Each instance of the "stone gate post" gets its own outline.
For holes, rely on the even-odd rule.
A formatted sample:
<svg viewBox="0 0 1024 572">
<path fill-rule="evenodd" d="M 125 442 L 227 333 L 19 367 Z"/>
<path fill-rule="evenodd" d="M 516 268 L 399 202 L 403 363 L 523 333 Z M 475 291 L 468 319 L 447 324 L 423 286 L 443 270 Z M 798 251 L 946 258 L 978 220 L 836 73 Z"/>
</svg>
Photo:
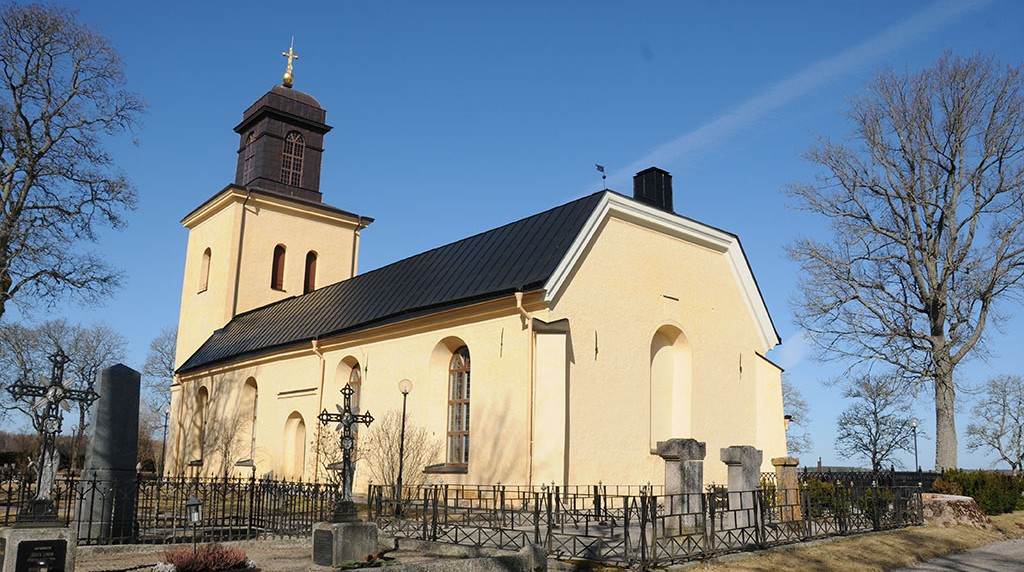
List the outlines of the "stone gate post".
<svg viewBox="0 0 1024 572">
<path fill-rule="evenodd" d="M 759 488 L 760 480 L 760 468 L 763 456 L 762 451 L 750 446 L 730 446 L 720 450 L 721 461 L 727 465 L 728 475 L 728 489 L 729 509 L 732 516 L 732 522 L 736 528 L 743 528 L 751 525 L 756 521 L 754 497 L 754 492 Z"/>
<path fill-rule="evenodd" d="M 667 530 L 676 531 L 680 523 L 685 527 L 695 527 L 701 514 L 699 495 L 703 493 L 703 461 L 706 455 L 706 443 L 690 438 L 684 439 L 677 438 L 657 442 L 657 447 L 650 452 L 661 457 L 665 460 L 665 512 L 669 515 L 683 515 L 681 519 L 667 518 L 665 525 Z"/>
<path fill-rule="evenodd" d="M 798 471 L 799 459 L 792 457 L 780 457 L 770 459 L 776 471 L 776 502 L 779 508 L 780 518 L 784 521 L 802 520 L 802 514 L 799 496 Z"/>
</svg>

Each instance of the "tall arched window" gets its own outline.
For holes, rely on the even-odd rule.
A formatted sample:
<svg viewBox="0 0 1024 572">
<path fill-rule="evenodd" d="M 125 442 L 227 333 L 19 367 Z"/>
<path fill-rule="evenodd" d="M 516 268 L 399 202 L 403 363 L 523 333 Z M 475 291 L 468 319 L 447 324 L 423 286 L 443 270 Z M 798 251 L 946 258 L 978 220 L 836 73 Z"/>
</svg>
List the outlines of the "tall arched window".
<svg viewBox="0 0 1024 572">
<path fill-rule="evenodd" d="M 282 159 L 281 182 L 288 185 L 295 186 L 300 186 L 303 157 L 304 145 L 303 139 L 300 133 L 293 131 L 287 134 L 285 140 Z"/>
<path fill-rule="evenodd" d="M 244 384 L 241 401 L 239 405 L 239 415 L 243 425 L 241 433 L 243 438 L 248 440 L 248 459 L 255 459 L 256 426 L 257 420 L 258 388 L 257 381 L 250 376 Z"/>
<path fill-rule="evenodd" d="M 283 245 L 279 244 L 274 249 L 272 265 L 272 269 L 271 288 L 277 290 L 284 290 L 284 279 L 285 257 L 286 250 Z"/>
<path fill-rule="evenodd" d="M 284 434 L 285 438 L 283 445 L 283 472 L 286 478 L 301 479 L 303 475 L 305 455 L 306 427 L 301 414 L 297 412 L 292 412 L 286 421 Z"/>
<path fill-rule="evenodd" d="M 196 431 L 195 446 L 193 450 L 194 460 L 200 460 L 204 459 L 204 455 L 208 414 L 209 392 L 206 387 L 200 387 L 197 393 L 196 398 L 195 427 Z"/>
<path fill-rule="evenodd" d="M 315 289 L 316 270 L 317 260 L 317 253 L 314 251 L 308 251 L 305 262 L 304 288 L 303 293 L 309 293 Z"/>
<path fill-rule="evenodd" d="M 255 132 L 250 132 L 247 137 L 244 150 L 243 175 L 242 182 L 247 184 L 250 180 L 254 169 L 255 157 L 255 146 L 252 144 L 255 142 L 256 138 Z"/>
<path fill-rule="evenodd" d="M 351 397 L 351 406 L 353 410 L 358 413 L 360 410 L 361 384 L 361 366 L 357 363 L 352 368 L 349 375 L 348 383 L 354 391 Z M 353 428 L 358 427 L 353 424 Z"/>
<path fill-rule="evenodd" d="M 447 463 L 457 465 L 465 465 L 469 463 L 470 446 L 469 442 L 470 422 L 470 355 L 467 347 L 463 346 L 455 350 L 449 363 L 449 389 L 448 412 L 447 451 Z"/>
<path fill-rule="evenodd" d="M 198 292 L 200 293 L 206 291 L 208 288 L 210 264 L 211 260 L 211 248 L 206 248 L 203 254 L 201 264 L 199 285 Z"/>
<path fill-rule="evenodd" d="M 685 334 L 677 326 L 665 325 L 657 330 L 651 341 L 650 356 L 650 385 L 649 389 L 650 417 L 650 446 L 654 448 L 658 442 L 675 437 L 692 437 L 692 358 L 690 345 Z"/>
</svg>

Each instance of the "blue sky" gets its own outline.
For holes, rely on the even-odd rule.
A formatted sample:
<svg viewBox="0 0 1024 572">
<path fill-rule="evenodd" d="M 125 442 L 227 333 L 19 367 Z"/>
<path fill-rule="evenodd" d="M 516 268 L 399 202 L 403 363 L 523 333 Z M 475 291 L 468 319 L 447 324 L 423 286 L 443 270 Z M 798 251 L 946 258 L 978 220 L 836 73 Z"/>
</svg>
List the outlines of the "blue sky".
<svg viewBox="0 0 1024 572">
<path fill-rule="evenodd" d="M 35 311 L 33 319 L 63 316 L 83 323 L 103 320 L 131 339 L 128 365 L 140 368 L 150 339 L 164 327 L 176 325 L 187 234 L 179 222 L 183 216 L 233 180 L 238 140 L 233 130 L 245 108 L 280 80 L 291 36 L 296 44 L 295 88 L 318 97 L 335 129 L 327 137 L 321 189 L 327 203 L 377 219 L 363 234 L 359 265 L 362 272 L 565 202 L 602 188 L 594 163 L 607 166 L 609 187 L 629 194 L 633 172 L 654 164 L 674 174 L 676 212 L 739 235 L 784 344 L 769 355 L 783 367 L 811 404 L 815 452 L 802 457 L 805 463 L 846 464 L 832 452 L 835 418 L 845 406 L 835 389 L 821 384 L 837 370 L 813 362 L 790 316 L 797 269 L 784 255 L 784 246 L 800 235 L 820 236 L 821 222 L 788 207 L 784 185 L 812 178 L 815 169 L 799 157 L 819 134 L 841 137 L 850 130 L 843 117 L 848 101 L 879 68 L 916 69 L 933 63 L 943 52 L 993 54 L 1006 63 L 1021 64 L 1024 47 L 1020 34 L 1024 3 L 996 0 L 976 2 L 509 2 L 87 2 L 68 4 L 107 35 L 125 59 L 129 85 L 150 104 L 134 145 L 126 138 L 111 144 L 118 161 L 138 187 L 140 203 L 127 230 L 105 234 L 96 248 L 129 275 L 125 287 L 102 307 Z M 962 382 L 980 381 L 992 373 L 1022 373 L 1011 357 L 1024 323 L 1021 305 L 1005 305 L 1010 321 L 994 338 L 992 359 L 965 367 Z M 992 460 L 964 449 L 967 404 L 958 417 L 962 466 L 988 466 Z M 926 391 L 918 406 L 928 434 L 934 433 L 932 405 Z M 920 440 L 920 457 L 925 468 L 933 463 L 932 440 Z"/>
</svg>

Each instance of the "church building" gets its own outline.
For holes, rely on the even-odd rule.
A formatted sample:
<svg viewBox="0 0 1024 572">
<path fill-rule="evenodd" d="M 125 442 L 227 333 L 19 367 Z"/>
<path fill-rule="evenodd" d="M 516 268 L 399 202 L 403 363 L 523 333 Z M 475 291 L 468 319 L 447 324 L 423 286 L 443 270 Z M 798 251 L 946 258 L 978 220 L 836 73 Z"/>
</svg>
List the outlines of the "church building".
<svg viewBox="0 0 1024 572">
<path fill-rule="evenodd" d="M 346 382 L 354 387 L 353 405 L 377 418 L 402 408 L 401 379 L 413 382 L 407 399 L 408 425 L 425 429 L 438 444 L 434 463 L 404 469 L 445 483 L 574 484 L 664 482 L 664 460 L 651 453 L 659 440 L 690 437 L 707 443 L 706 482 L 726 481 L 718 450 L 729 445 L 752 445 L 764 451 L 765 470 L 771 470 L 769 459 L 786 455 L 780 369 L 764 356 L 780 342 L 737 236 L 675 213 L 671 174 L 655 167 L 637 173 L 630 196 L 606 190 L 361 274 L 357 265 L 362 233 L 374 220 L 327 204 L 333 190 L 319 188 L 327 115 L 315 98 L 291 88 L 291 73 L 248 108 L 235 129 L 239 136 L 235 180 L 182 219 L 188 231 L 166 468 L 170 474 L 255 474 L 308 481 L 327 479 L 317 417 L 322 410 L 334 411 Z M 362 461 L 356 469 L 356 487 L 364 487 L 370 474 Z M 360 427 L 360 441 L 380 427 Z"/>
</svg>

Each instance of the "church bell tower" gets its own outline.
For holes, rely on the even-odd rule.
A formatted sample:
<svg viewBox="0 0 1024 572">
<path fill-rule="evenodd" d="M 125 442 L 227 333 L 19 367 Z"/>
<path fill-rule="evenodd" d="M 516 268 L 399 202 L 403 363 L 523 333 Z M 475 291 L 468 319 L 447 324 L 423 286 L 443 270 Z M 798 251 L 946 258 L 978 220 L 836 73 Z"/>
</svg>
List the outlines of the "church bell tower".
<svg viewBox="0 0 1024 572">
<path fill-rule="evenodd" d="M 210 335 L 241 313 L 287 298 L 309 294 L 321 287 L 356 275 L 360 232 L 374 220 L 323 203 L 320 184 L 324 137 L 332 128 L 326 124 L 326 112 L 313 96 L 293 89 L 292 62 L 297 57 L 291 48 L 283 54 L 289 60 L 282 84 L 274 86 L 244 111 L 242 121 L 233 129 L 240 137 L 234 182 L 210 198 L 181 220 L 189 232 L 182 292 L 176 362 L 178 366 L 201 348 Z"/>
</svg>

